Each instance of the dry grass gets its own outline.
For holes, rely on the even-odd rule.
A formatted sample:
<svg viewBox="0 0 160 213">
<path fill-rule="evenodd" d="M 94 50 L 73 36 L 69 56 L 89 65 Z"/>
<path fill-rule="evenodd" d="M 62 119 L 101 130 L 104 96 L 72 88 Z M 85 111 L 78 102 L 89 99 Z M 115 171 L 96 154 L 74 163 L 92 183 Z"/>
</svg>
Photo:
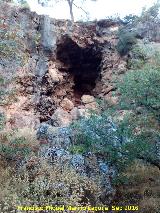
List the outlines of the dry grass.
<svg viewBox="0 0 160 213">
<path fill-rule="evenodd" d="M 26 128 L 19 129 L 16 131 L 8 131 L 4 130 L 0 132 L 0 153 L 1 157 L 2 157 L 8 161 L 20 162 L 23 159 L 27 156 L 31 155 L 33 153 L 37 153 L 39 150 L 39 142 L 36 137 L 36 131 L 32 129 L 25 127 Z"/>
<path fill-rule="evenodd" d="M 123 176 L 127 177 L 129 183 L 125 185 L 120 187 L 119 192 L 120 199 L 123 200 L 122 204 L 129 205 L 135 205 L 133 204 L 139 205 L 140 210 L 138 211 L 141 213 L 159 213 L 160 211 L 160 171 L 157 167 L 150 165 L 146 165 L 141 162 L 138 161 L 124 173 Z"/>
<path fill-rule="evenodd" d="M 24 137 L 26 139 L 28 146 L 32 147 L 37 146 L 38 148 L 39 144 L 39 141 L 37 139 L 36 132 L 37 131 L 28 127 L 23 127 L 25 128 L 18 129 L 15 133 L 13 137 L 14 138 L 19 138 Z"/>
<path fill-rule="evenodd" d="M 25 206 L 36 205 L 41 206 L 45 204 L 56 205 L 70 205 L 74 206 L 83 205 L 87 205 L 91 204 L 94 205 L 98 202 L 99 204 L 99 197 L 101 193 L 101 190 L 98 183 L 84 176 L 81 176 L 74 171 L 66 165 L 61 166 L 58 162 L 54 165 L 50 165 L 43 159 L 32 157 L 24 167 L 20 171 L 13 174 L 11 178 L 8 174 L 10 173 L 6 168 L 0 178 L 2 179 L 1 186 L 2 188 L 0 196 L 0 208 L 2 213 L 6 209 L 9 213 L 9 209 L 13 211 L 17 205 Z M 6 183 L 4 180 L 7 179 Z"/>
</svg>

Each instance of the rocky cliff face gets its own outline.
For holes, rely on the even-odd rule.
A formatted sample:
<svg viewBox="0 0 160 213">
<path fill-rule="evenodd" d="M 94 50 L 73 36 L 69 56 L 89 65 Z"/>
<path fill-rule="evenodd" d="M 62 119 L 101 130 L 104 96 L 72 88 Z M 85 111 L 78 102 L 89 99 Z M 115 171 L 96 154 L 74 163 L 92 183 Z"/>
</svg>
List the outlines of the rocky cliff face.
<svg viewBox="0 0 160 213">
<path fill-rule="evenodd" d="M 72 25 L 70 21 L 64 20 L 55 20 L 45 16 L 40 16 L 24 8 L 18 9 L 3 3 L 0 8 L 1 18 L 7 28 L 7 32 L 15 32 L 15 36 L 14 40 L 18 48 L 12 52 L 13 58 L 7 57 L 5 61 L 4 56 L 0 58 L 1 73 L 0 74 L 4 79 L 8 79 L 8 83 L 3 84 L 4 89 L 10 85 L 10 92 L 14 90 L 14 93 L 8 93 L 2 97 L 1 112 L 5 114 L 6 118 L 6 129 L 21 129 L 25 127 L 36 130 L 39 142 L 44 145 L 40 148 L 42 157 L 47 159 L 52 162 L 61 162 L 60 166 L 64 167 L 64 162 L 68 164 L 78 173 L 83 176 L 87 176 L 92 179 L 100 178 L 101 198 L 103 201 L 107 195 L 107 204 L 115 193 L 110 180 L 114 177 L 114 169 L 106 164 L 102 159 L 91 154 L 84 156 L 80 154 L 71 154 L 68 147 L 71 146 L 71 137 L 68 126 L 72 121 L 80 118 L 89 116 L 89 109 L 99 111 L 96 98 L 103 98 L 115 105 L 117 97 L 112 98 L 112 92 L 116 90 L 115 83 L 117 77 L 126 71 L 126 62 L 120 58 L 115 48 L 118 39 L 116 35 L 119 25 L 119 23 L 109 20 L 103 20 L 96 22 L 92 22 L 84 23 L 78 22 Z M 17 53 L 20 57 L 20 62 L 17 58 Z M 13 30 L 10 26 L 15 26 Z"/>
<path fill-rule="evenodd" d="M 28 9 L 17 9 L 12 7 L 8 7 L 5 13 L 5 22 L 9 24 L 18 24 L 20 33 L 22 33 L 21 38 L 25 45 L 22 51 L 26 54 L 27 58 L 23 66 L 17 66 L 14 70 L 16 76 L 17 102 L 12 104 L 6 108 L 7 114 L 13 125 L 30 125 L 35 126 L 40 122 L 49 120 L 56 110 L 60 107 L 67 113 L 68 120 L 72 120 L 78 110 L 82 111 L 87 108 L 96 109 L 96 103 L 93 97 L 98 98 L 104 98 L 114 104 L 118 98 L 112 96 L 112 92 L 116 90 L 114 83 L 117 77 L 126 71 L 126 62 L 120 58 L 115 48 L 117 41 L 116 33 L 120 23 L 109 20 L 103 20 L 96 22 L 80 23 L 76 23 L 72 26 L 70 21 L 56 20 L 50 18 L 46 16 L 39 16 L 35 13 L 30 12 Z M 90 95 L 92 100 L 82 101 L 84 95 L 90 99 Z M 4 10 L 1 8 L 2 15 L 3 16 Z M 5 70 L 9 65 L 7 63 Z M 19 123 L 19 117 L 22 123 Z"/>
</svg>

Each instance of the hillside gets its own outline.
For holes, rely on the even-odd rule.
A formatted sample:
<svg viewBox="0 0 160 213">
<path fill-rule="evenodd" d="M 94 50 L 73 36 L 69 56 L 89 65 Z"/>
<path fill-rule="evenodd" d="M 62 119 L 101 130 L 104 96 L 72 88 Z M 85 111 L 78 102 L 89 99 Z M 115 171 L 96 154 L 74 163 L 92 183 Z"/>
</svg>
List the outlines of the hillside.
<svg viewBox="0 0 160 213">
<path fill-rule="evenodd" d="M 109 208 L 107 212 L 123 212 L 160 213 L 160 90 L 160 21 L 158 13 L 159 6 L 155 5 L 142 13 L 140 17 L 129 16 L 127 20 L 115 19 L 107 19 L 89 22 L 72 22 L 68 20 L 56 20 L 44 15 L 38 15 L 25 7 L 17 7 L 12 3 L 0 2 L 0 148 L 1 168 L 0 183 L 1 187 L 0 198 L 0 206 L 1 212 L 49 212 L 53 211 L 58 212 L 106 212 L 104 207 Z M 75 211 L 67 206 L 84 208 Z M 57 207 L 56 211 L 45 206 Z M 113 210 L 115 205 L 118 211 Z M 57 208 L 62 206 L 62 210 Z"/>
</svg>

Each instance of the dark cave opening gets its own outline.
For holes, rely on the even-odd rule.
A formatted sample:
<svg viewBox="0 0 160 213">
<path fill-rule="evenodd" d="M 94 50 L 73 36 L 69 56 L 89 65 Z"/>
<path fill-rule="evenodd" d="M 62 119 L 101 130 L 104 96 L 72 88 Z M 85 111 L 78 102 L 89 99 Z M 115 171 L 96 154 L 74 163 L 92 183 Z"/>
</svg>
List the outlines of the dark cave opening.
<svg viewBox="0 0 160 213">
<path fill-rule="evenodd" d="M 63 36 L 59 41 L 57 44 L 57 50 L 56 54 L 57 60 L 59 60 L 64 65 L 65 69 L 63 67 L 63 72 L 65 71 L 66 72 L 73 76 L 74 80 L 74 93 L 75 99 L 80 100 L 80 99 L 83 94 L 90 95 L 94 95 L 93 92 L 94 87 L 95 88 L 96 84 L 96 80 L 100 78 L 100 66 L 102 58 L 102 53 L 100 48 L 95 45 L 97 44 L 89 44 L 84 47 L 80 46 L 69 37 L 67 36 Z"/>
</svg>

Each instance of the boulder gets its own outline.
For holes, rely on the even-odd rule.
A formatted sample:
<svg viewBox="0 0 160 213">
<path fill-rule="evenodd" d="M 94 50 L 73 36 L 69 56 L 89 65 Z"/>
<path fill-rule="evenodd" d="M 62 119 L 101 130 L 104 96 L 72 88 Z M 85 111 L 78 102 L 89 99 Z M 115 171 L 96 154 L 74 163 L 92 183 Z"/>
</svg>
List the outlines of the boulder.
<svg viewBox="0 0 160 213">
<path fill-rule="evenodd" d="M 87 95 L 83 95 L 81 98 L 83 104 L 86 104 L 91 103 L 95 101 L 95 98 L 93 96 Z"/>
<path fill-rule="evenodd" d="M 83 108 L 80 108 L 74 107 L 71 111 L 70 113 L 72 117 L 73 120 L 76 120 L 80 118 L 84 117 L 88 118 L 90 115 L 87 109 Z"/>
<path fill-rule="evenodd" d="M 67 98 L 64 98 L 61 103 L 60 106 L 65 110 L 69 111 L 73 109 L 74 107 L 74 105 L 72 101 Z"/>
<path fill-rule="evenodd" d="M 49 70 L 49 74 L 52 79 L 53 82 L 55 83 L 59 82 L 63 80 L 63 75 L 59 73 L 57 69 L 55 68 L 50 68 Z"/>
<path fill-rule="evenodd" d="M 71 111 L 70 113 L 72 117 L 73 120 L 75 120 L 79 119 L 80 115 L 79 114 L 79 109 L 76 107 L 74 107 Z"/>
<path fill-rule="evenodd" d="M 6 124 L 6 128 L 9 129 L 15 128 L 20 129 L 18 128 L 28 127 L 33 129 L 37 128 L 37 127 L 39 124 L 40 123 L 38 118 L 34 113 L 30 112 L 28 112 L 20 110 L 19 112 L 16 112 L 7 116 Z"/>
<path fill-rule="evenodd" d="M 90 110 L 97 111 L 98 111 L 98 104 L 95 102 L 91 102 L 93 103 L 89 103 L 85 105 L 85 108 Z"/>
<path fill-rule="evenodd" d="M 51 118 L 51 124 L 54 126 L 60 127 L 64 127 L 69 126 L 69 125 L 72 121 L 72 116 L 66 111 L 61 108 L 58 108 L 58 110 L 57 108 Z"/>
</svg>

